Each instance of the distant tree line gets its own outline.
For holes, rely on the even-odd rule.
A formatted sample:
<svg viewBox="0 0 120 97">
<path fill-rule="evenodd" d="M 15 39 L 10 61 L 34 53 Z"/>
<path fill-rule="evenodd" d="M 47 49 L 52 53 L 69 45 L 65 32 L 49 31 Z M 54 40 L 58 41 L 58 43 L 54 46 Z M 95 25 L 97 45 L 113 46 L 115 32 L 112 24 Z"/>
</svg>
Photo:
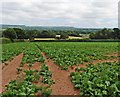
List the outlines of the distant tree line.
<svg viewBox="0 0 120 97">
<path fill-rule="evenodd" d="M 105 28 L 97 32 L 91 33 L 90 36 L 91 39 L 120 39 L 120 29 L 116 28 L 112 29 L 113 30 Z"/>
<path fill-rule="evenodd" d="M 18 28 L 8 28 L 4 30 L 2 34 L 2 37 L 4 37 L 8 38 L 12 41 L 14 41 L 14 39 L 26 39 L 41 38 L 56 38 L 56 35 L 60 34 L 58 35 L 60 35 L 60 39 L 65 39 L 69 37 L 67 36 L 74 36 L 78 37 L 82 36 L 79 34 L 84 33 L 79 31 L 80 30 L 67 30 L 69 31 L 65 30 L 66 31 L 60 30 L 25 30 Z M 110 29 L 105 28 L 101 30 L 96 32 L 90 33 L 90 38 L 93 39 L 119 39 L 120 37 L 120 29 L 116 28 L 112 29 Z"/>
<path fill-rule="evenodd" d="M 61 35 L 62 36 L 59 38 L 64 39 L 68 38 L 69 34 L 71 36 L 79 36 L 77 37 L 81 36 L 79 34 L 80 32 L 75 30 L 74 32 L 74 30 L 68 31 L 64 30 L 66 31 L 60 30 L 25 30 L 18 28 L 6 28 L 8 29 L 4 30 L 2 36 L 8 38 L 12 39 L 10 40 L 13 41 L 13 39 L 24 39 L 39 38 L 55 38 L 57 34 Z"/>
</svg>

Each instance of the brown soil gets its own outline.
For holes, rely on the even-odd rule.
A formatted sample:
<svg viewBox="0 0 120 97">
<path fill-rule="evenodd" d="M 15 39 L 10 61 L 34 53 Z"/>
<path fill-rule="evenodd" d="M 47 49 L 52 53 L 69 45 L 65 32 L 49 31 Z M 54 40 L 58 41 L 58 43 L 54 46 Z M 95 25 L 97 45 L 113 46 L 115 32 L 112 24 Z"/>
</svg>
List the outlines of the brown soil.
<svg viewBox="0 0 120 97">
<path fill-rule="evenodd" d="M 1 71 L 2 69 L 1 73 L 0 73 L 2 76 L 2 80 L 0 84 L 2 84 L 2 89 L 1 87 L 2 90 L 0 92 L 5 91 L 5 85 L 6 85 L 12 80 L 18 79 L 16 80 L 21 81 L 23 81 L 24 77 L 24 70 L 28 70 L 29 68 L 27 64 L 27 63 L 23 65 L 25 66 L 21 67 L 19 65 L 21 62 L 23 55 L 24 54 L 21 54 L 13 58 L 13 60 L 9 61 L 11 60 L 7 61 L 1 65 L 1 68 L 2 68 Z M 42 63 L 38 62 L 36 62 L 32 65 L 31 69 L 34 70 L 38 70 L 39 72 Z M 19 75 L 19 77 L 17 77 L 17 68 L 22 68 L 22 71 Z M 41 84 L 37 82 L 37 83 L 34 84 L 38 85 L 43 85 Z M 2 67 L 3 65 L 4 67 L 3 69 Z"/>
<path fill-rule="evenodd" d="M 93 60 L 92 64 L 95 65 L 98 63 L 107 62 L 118 62 L 119 60 L 118 56 L 117 58 L 104 60 Z M 83 64 L 79 64 L 75 65 L 71 68 L 72 67 L 68 67 L 68 71 L 70 72 L 74 72 L 76 68 L 86 67 L 87 64 L 89 64 L 89 62 L 84 62 Z"/>
<path fill-rule="evenodd" d="M 84 66 L 88 63 L 86 61 L 85 63 L 72 66 L 71 68 L 69 65 L 68 69 L 69 73 L 72 72 L 74 72 L 76 68 L 85 68 L 87 66 Z"/>
<path fill-rule="evenodd" d="M 8 85 L 8 82 L 15 79 L 16 78 L 16 74 L 17 68 L 18 68 L 23 56 L 22 52 L 21 54 L 20 54 L 14 58 L 13 59 L 12 61 L 7 62 L 7 65 L 3 68 L 2 73 L 2 88 L 4 92 L 4 88 L 7 83 Z"/>
<path fill-rule="evenodd" d="M 56 65 L 54 63 L 51 59 L 47 59 L 47 58 L 44 53 L 42 53 L 43 57 L 45 60 L 46 64 L 49 68 L 49 69 L 52 73 L 52 78 L 54 81 L 56 83 L 51 86 L 52 91 L 51 95 L 78 95 L 79 94 L 79 90 L 75 90 L 72 83 L 71 82 L 68 76 L 69 76 L 69 72 L 64 70 L 62 70 Z"/>
<path fill-rule="evenodd" d="M 3 69 L 12 61 L 10 60 L 7 61 L 3 63 L 2 64 L 2 69 Z"/>
<path fill-rule="evenodd" d="M 26 62 L 26 65 L 25 63 L 23 67 L 18 67 L 22 69 L 22 72 L 20 72 L 19 77 L 15 79 L 22 81 L 23 81 L 25 76 L 24 71 L 25 70 L 29 70 L 28 64 Z M 38 70 L 39 72 L 40 68 L 40 65 L 42 65 L 38 62 L 35 62 L 30 69 L 33 70 Z"/>
<path fill-rule="evenodd" d="M 95 60 L 92 62 L 95 66 L 97 63 L 108 62 L 118 62 L 120 60 L 117 58 L 112 59 L 102 60 Z"/>
<path fill-rule="evenodd" d="M 61 70 L 61 68 L 59 66 L 55 65 L 53 61 L 52 60 L 47 58 L 44 53 L 42 53 L 43 57 L 45 60 L 46 64 L 49 68 L 52 73 L 52 80 L 56 83 L 51 86 L 52 92 L 51 96 L 52 95 L 77 95 L 79 94 L 79 90 L 75 90 L 73 85 L 70 80 L 69 77 L 70 72 L 76 71 L 75 70 L 78 66 L 79 68 L 82 67 L 87 67 L 84 65 L 88 64 L 88 62 L 84 62 L 83 64 L 74 65 L 73 67 L 68 67 L 68 70 L 64 71 L 66 70 Z M 0 87 L 1 85 L 2 87 L 0 91 L 4 91 L 5 85 L 8 84 L 9 81 L 16 79 L 17 75 L 16 73 L 17 69 L 18 68 L 23 56 L 23 53 L 21 53 L 21 54 L 13 58 L 13 60 L 5 62 L 4 65 L 2 64 L 1 66 L 5 66 L 3 67 L 5 68 L 1 67 L 2 72 L 0 72 L 0 75 L 2 75 L 2 79 L 1 83 L 2 82 L 2 85 L 1 84 L 0 82 Z M 93 62 L 92 62 L 95 66 L 97 63 L 106 62 L 110 62 L 119 61 L 119 58 L 112 58 L 114 59 L 100 60 L 93 60 Z M 32 67 L 32 70 L 40 70 L 41 64 L 42 63 L 36 62 L 35 62 Z M 27 69 L 29 69 L 26 63 L 23 67 L 20 67 L 24 70 L 23 71 Z M 110 56 L 118 56 L 118 54 L 110 54 L 112 55 L 107 55 Z M 41 85 L 40 83 L 36 83 L 37 86 Z"/>
<path fill-rule="evenodd" d="M 119 53 L 115 53 L 106 55 L 107 56 L 114 56 L 119 57 L 120 55 Z"/>
<path fill-rule="evenodd" d="M 32 65 L 31 69 L 34 70 L 38 70 L 39 72 L 41 64 L 42 63 L 36 62 Z M 27 63 L 26 64 L 25 63 L 23 67 L 21 67 L 22 69 L 22 71 L 30 69 L 29 68 L 29 67 Z"/>
</svg>

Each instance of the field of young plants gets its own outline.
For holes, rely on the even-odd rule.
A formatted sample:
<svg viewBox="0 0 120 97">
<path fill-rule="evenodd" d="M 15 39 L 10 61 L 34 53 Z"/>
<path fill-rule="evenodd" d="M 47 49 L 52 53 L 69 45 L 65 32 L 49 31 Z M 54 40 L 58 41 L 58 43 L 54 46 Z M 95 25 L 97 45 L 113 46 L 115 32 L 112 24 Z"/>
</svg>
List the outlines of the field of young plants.
<svg viewBox="0 0 120 97">
<path fill-rule="evenodd" d="M 118 43 L 116 42 L 24 42 L 20 43 L 16 43 L 2 44 L 2 57 L 1 61 L 4 68 L 2 68 L 3 78 L 3 90 L 1 94 L 0 95 L 3 97 L 19 97 L 20 95 L 24 95 L 28 97 L 31 97 L 35 95 L 42 95 L 43 97 L 47 97 L 50 95 L 76 95 L 88 97 L 119 97 L 120 95 L 120 67 L 118 49 Z M 60 80 L 64 78 L 63 82 Z"/>
</svg>

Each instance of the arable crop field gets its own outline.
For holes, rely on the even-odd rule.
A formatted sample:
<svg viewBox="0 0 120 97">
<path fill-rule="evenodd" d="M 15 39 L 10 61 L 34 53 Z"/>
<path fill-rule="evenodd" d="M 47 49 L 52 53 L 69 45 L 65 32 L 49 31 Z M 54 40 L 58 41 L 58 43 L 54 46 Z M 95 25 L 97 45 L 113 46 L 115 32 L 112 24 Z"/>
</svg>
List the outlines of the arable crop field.
<svg viewBox="0 0 120 97">
<path fill-rule="evenodd" d="M 24 96 L 29 97 L 40 96 L 47 97 L 51 95 L 77 95 L 78 97 L 82 96 L 83 97 L 120 97 L 120 67 L 118 49 L 119 47 L 118 42 L 22 42 L 20 43 L 16 43 L 2 44 L 2 59 L 1 57 L 2 65 L 2 90 L 0 95 L 3 97 L 20 97 L 24 95 Z"/>
</svg>

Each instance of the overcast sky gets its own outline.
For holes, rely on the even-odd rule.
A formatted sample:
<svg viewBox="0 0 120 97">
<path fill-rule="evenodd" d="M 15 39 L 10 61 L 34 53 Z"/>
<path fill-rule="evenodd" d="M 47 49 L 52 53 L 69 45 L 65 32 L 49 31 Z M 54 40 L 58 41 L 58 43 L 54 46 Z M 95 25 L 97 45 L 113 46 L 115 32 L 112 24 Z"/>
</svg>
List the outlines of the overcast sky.
<svg viewBox="0 0 120 97">
<path fill-rule="evenodd" d="M 2 0 L 2 23 L 0 24 L 18 24 L 31 25 L 50 26 L 65 26 L 84 27 L 118 27 L 118 4 L 119 0 L 18 0 L 20 1 L 14 0 L 4 0 L 4 3 Z"/>
</svg>

